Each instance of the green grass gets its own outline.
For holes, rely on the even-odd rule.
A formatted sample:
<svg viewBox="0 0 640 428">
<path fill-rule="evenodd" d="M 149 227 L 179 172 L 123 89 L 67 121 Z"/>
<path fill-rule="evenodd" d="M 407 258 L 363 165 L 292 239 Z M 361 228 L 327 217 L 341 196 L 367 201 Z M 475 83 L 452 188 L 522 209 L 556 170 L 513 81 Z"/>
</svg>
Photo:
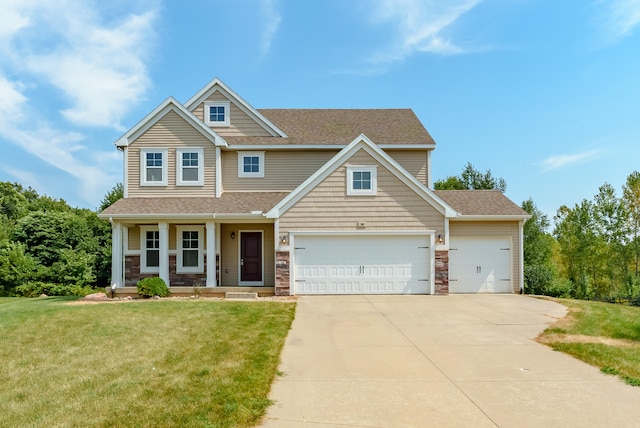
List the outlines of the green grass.
<svg viewBox="0 0 640 428">
<path fill-rule="evenodd" d="M 618 376 L 631 385 L 640 386 L 640 307 L 635 307 L 598 302 L 566 299 L 555 299 L 570 309 L 568 315 L 553 326 L 548 329 L 540 336 L 539 340 L 549 345 L 556 350 L 564 352 L 595 366 L 600 368 L 604 373 Z"/>
<path fill-rule="evenodd" d="M 267 396 L 276 372 L 280 353 L 295 312 L 295 302 L 231 302 L 207 300 L 167 300 L 83 305 L 69 304 L 74 298 L 24 299 L 0 298 L 0 404 L 0 426 L 29 426 L 34 427 L 67 426 L 100 427 L 125 426 L 201 427 L 239 427 L 257 425 L 270 403 Z"/>
</svg>

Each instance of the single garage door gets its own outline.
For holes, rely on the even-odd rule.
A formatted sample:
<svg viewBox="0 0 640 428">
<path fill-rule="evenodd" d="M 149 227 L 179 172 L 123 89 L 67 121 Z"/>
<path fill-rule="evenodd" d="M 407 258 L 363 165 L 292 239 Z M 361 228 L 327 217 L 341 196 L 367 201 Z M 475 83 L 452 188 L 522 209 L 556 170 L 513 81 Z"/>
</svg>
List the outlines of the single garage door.
<svg viewBox="0 0 640 428">
<path fill-rule="evenodd" d="M 295 235 L 294 243 L 295 251 L 294 282 L 295 294 L 427 294 L 431 292 L 430 266 L 431 252 L 430 235 Z"/>
<path fill-rule="evenodd" d="M 495 238 L 451 238 L 449 253 L 449 293 L 508 293 L 513 292 L 511 274 L 511 237 L 497 237 Z"/>
</svg>

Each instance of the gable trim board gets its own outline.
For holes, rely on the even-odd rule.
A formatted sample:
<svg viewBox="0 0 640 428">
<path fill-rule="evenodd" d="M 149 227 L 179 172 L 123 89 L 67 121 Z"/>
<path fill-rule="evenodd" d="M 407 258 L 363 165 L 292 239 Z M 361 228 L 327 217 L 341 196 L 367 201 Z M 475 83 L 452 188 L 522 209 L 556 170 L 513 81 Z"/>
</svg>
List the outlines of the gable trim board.
<svg viewBox="0 0 640 428">
<path fill-rule="evenodd" d="M 122 136 L 114 143 L 117 147 L 121 149 L 128 146 L 157 123 L 171 111 L 177 114 L 212 143 L 216 146 L 227 146 L 226 141 L 214 131 L 198 119 L 173 97 L 169 97 Z"/>
<path fill-rule="evenodd" d="M 216 92 L 220 92 L 236 106 L 255 121 L 261 125 L 271 136 L 278 137 L 287 138 L 287 135 L 273 123 L 260 113 L 241 97 L 218 78 L 216 77 L 206 85 L 184 104 L 190 112 L 199 104 L 203 102 L 210 96 Z"/>
</svg>

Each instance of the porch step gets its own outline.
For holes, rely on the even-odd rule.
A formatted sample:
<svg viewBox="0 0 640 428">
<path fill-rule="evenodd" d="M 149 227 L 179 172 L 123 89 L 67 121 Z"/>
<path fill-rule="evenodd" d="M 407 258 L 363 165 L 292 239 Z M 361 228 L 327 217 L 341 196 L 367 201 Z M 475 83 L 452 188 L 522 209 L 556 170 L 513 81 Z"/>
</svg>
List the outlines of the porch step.
<svg viewBox="0 0 640 428">
<path fill-rule="evenodd" d="M 225 299 L 233 299 L 252 300 L 256 300 L 258 297 L 258 293 L 256 292 L 226 292 L 225 295 Z"/>
</svg>

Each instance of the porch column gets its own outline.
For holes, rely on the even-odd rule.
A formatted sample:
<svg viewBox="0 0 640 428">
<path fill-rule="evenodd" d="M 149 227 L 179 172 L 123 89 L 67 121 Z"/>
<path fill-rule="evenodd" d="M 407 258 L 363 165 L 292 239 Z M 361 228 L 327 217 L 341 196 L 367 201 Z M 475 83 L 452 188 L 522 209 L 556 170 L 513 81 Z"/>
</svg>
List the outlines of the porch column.
<svg viewBox="0 0 640 428">
<path fill-rule="evenodd" d="M 123 269 L 123 252 L 122 229 L 121 223 L 115 222 L 112 225 L 112 269 L 111 288 L 122 287 Z"/>
<path fill-rule="evenodd" d="M 207 262 L 206 267 L 206 287 L 217 287 L 216 274 L 216 253 L 217 245 L 216 238 L 216 224 L 209 220 L 206 224 L 206 258 Z"/>
<path fill-rule="evenodd" d="M 170 286 L 169 263 L 169 259 L 168 248 L 169 244 L 168 229 L 168 223 L 164 222 L 158 222 L 159 238 L 159 277 L 163 279 L 168 286 Z"/>
</svg>

